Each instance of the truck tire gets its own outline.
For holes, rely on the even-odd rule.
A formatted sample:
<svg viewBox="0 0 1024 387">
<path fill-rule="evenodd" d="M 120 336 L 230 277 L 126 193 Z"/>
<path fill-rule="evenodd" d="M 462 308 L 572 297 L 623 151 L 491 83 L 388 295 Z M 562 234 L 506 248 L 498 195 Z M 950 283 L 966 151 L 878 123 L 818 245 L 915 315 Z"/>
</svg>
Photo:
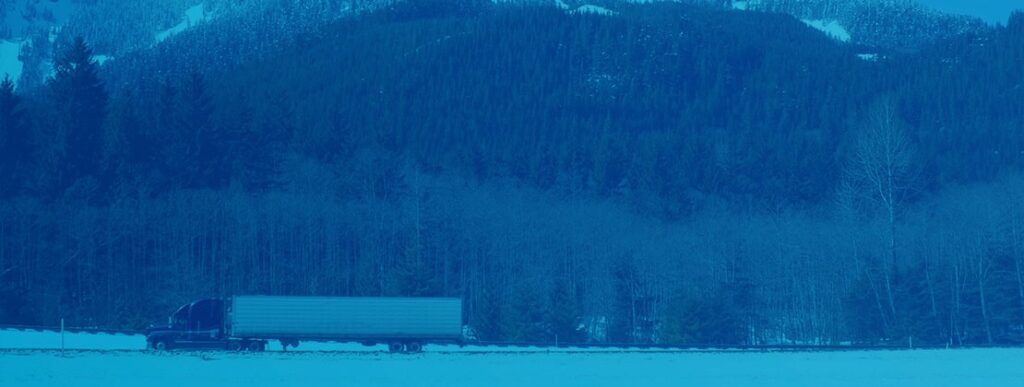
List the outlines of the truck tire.
<svg viewBox="0 0 1024 387">
<path fill-rule="evenodd" d="M 226 349 L 230 351 L 240 351 L 244 348 L 242 348 L 242 343 L 238 341 L 232 340 L 227 342 Z"/>
<path fill-rule="evenodd" d="M 280 339 L 279 341 L 282 347 L 282 351 L 287 351 L 289 347 L 293 348 L 297 348 L 298 347 L 300 342 L 298 340 L 284 339 Z"/>
<path fill-rule="evenodd" d="M 405 344 L 401 342 L 392 342 L 388 344 L 389 352 L 394 353 L 404 353 L 406 350 Z"/>
<path fill-rule="evenodd" d="M 265 346 L 264 342 L 257 340 L 253 340 L 255 341 L 251 341 L 246 344 L 245 349 L 250 352 L 260 352 L 264 351 Z"/>
<path fill-rule="evenodd" d="M 422 343 L 413 341 L 415 342 L 410 342 L 405 345 L 406 352 L 411 353 L 418 353 L 422 352 L 423 348 L 423 347 Z"/>
<path fill-rule="evenodd" d="M 169 342 L 165 340 L 158 340 L 154 342 L 153 343 L 153 349 L 157 351 L 165 351 L 170 350 L 171 346 Z"/>
</svg>

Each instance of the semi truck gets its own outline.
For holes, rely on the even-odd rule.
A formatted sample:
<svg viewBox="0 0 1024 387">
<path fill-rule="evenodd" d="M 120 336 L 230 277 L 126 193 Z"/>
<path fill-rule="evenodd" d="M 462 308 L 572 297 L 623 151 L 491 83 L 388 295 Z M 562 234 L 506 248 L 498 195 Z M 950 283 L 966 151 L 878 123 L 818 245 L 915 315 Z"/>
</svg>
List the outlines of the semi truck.
<svg viewBox="0 0 1024 387">
<path fill-rule="evenodd" d="M 285 296 L 254 296 L 246 295 L 220 299 L 203 299 L 181 306 L 170 316 L 166 325 L 150 326 L 146 331 L 147 347 L 157 350 L 188 349 L 215 349 L 249 351 L 264 351 L 271 340 L 278 340 L 285 351 L 289 346 L 296 347 L 303 341 L 357 342 L 367 345 L 386 344 L 391 352 L 420 352 L 425 343 L 462 343 L 462 303 L 456 298 L 325 297 Z"/>
</svg>

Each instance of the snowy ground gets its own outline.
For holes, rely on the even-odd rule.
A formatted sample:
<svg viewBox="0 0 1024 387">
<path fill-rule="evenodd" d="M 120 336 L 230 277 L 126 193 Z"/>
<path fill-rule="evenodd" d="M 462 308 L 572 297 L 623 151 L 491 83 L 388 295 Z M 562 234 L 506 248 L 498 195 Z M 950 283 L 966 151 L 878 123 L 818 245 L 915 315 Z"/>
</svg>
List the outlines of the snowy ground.
<svg viewBox="0 0 1024 387">
<path fill-rule="evenodd" d="M 427 353 L 416 355 L 394 355 L 382 353 L 282 353 L 238 354 L 219 352 L 191 353 L 114 352 L 41 352 L 20 350 L 0 352 L 0 386 L 106 386 L 129 385 L 164 386 L 335 386 L 340 385 L 365 386 L 731 386 L 1024 386 L 1024 350 L 988 350 L 888 351 L 866 352 L 779 352 L 747 353 L 725 352 L 637 353 L 497 353 L 493 354 Z"/>
<path fill-rule="evenodd" d="M 0 79 L 2 79 L 6 76 L 9 76 L 15 83 L 21 75 L 23 66 L 18 57 L 20 51 L 21 43 L 20 41 L 11 41 L 0 39 Z"/>
<path fill-rule="evenodd" d="M 0 350 L 58 350 L 62 348 L 75 350 L 122 351 L 135 351 L 145 349 L 146 343 L 143 335 L 136 335 L 101 333 L 67 333 L 63 335 L 53 331 L 20 330 L 14 329 L 0 329 Z M 365 346 L 359 343 L 343 342 L 325 342 L 303 341 L 298 348 L 289 348 L 287 352 L 389 352 L 386 345 Z M 489 346 L 485 347 L 472 345 L 460 346 L 452 344 L 429 344 L 423 347 L 425 352 L 468 353 L 491 352 L 551 352 L 550 348 L 545 347 L 497 346 Z M 610 349 L 600 348 L 563 348 L 558 351 L 583 352 L 606 352 Z M 672 349 L 654 349 L 626 348 L 631 352 L 676 352 Z M 273 352 L 282 351 L 279 341 L 270 341 L 267 350 Z"/>
<path fill-rule="evenodd" d="M 96 333 L 69 333 L 62 335 L 56 332 L 47 331 L 0 329 L 0 350 L 17 349 L 59 349 L 63 348 L 70 349 L 97 350 L 136 350 L 145 348 L 145 340 L 143 336 L 135 335 Z"/>
<path fill-rule="evenodd" d="M 852 37 L 848 30 L 837 21 L 833 20 L 805 20 L 803 22 L 809 26 L 818 30 L 833 38 L 843 42 L 849 42 Z"/>
<path fill-rule="evenodd" d="M 200 3 L 187 9 L 183 18 L 180 23 L 168 29 L 159 32 L 155 35 L 155 39 L 157 42 L 161 42 L 172 36 L 176 35 L 186 30 L 210 19 L 212 15 L 209 14 L 206 10 L 204 4 Z"/>
<path fill-rule="evenodd" d="M 247 386 L 280 385 L 326 386 L 330 385 L 379 386 L 680 386 L 949 386 L 1024 387 L 1024 349 L 798 352 L 678 351 L 631 351 L 530 348 L 428 345 L 425 353 L 414 355 L 390 355 L 383 346 L 368 347 L 357 344 L 303 342 L 298 351 L 280 352 L 275 342 L 269 352 L 252 354 L 221 352 L 157 352 L 144 350 L 144 337 L 137 335 L 74 333 L 64 335 L 65 354 L 60 353 L 60 333 L 0 329 L 0 386 L 105 386 L 128 385 L 165 386 Z"/>
</svg>

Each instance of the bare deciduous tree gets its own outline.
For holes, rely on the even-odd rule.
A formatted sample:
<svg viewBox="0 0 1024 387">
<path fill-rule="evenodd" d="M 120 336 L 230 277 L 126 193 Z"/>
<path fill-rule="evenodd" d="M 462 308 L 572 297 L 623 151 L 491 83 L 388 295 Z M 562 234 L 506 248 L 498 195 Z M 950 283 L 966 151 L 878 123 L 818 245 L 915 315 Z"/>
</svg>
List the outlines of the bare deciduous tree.
<svg viewBox="0 0 1024 387">
<path fill-rule="evenodd" d="M 915 181 L 914 146 L 899 118 L 896 102 L 891 99 L 881 99 L 871 108 L 867 122 L 861 129 L 857 136 L 852 160 L 848 169 L 848 175 L 860 186 L 864 193 L 883 212 L 886 228 L 885 236 L 886 248 L 886 255 L 880 266 L 884 284 L 891 321 L 898 322 L 897 303 L 894 289 L 897 266 L 896 261 L 898 215 Z"/>
</svg>

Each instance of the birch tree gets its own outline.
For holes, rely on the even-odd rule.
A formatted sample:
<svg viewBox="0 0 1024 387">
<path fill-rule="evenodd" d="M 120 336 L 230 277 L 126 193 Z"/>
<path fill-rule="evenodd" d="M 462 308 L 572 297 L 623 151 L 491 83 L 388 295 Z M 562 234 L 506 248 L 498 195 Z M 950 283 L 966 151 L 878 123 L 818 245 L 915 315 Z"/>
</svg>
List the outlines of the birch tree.
<svg viewBox="0 0 1024 387">
<path fill-rule="evenodd" d="M 914 160 L 915 156 L 914 146 L 899 118 L 896 102 L 891 99 L 881 99 L 871 109 L 866 123 L 857 135 L 852 161 L 849 166 L 848 173 L 859 185 L 872 204 L 882 213 L 885 226 L 884 236 L 885 252 L 880 267 L 890 320 L 895 322 L 898 328 L 898 304 L 895 293 L 897 278 L 897 234 L 898 218 L 915 180 Z"/>
</svg>

